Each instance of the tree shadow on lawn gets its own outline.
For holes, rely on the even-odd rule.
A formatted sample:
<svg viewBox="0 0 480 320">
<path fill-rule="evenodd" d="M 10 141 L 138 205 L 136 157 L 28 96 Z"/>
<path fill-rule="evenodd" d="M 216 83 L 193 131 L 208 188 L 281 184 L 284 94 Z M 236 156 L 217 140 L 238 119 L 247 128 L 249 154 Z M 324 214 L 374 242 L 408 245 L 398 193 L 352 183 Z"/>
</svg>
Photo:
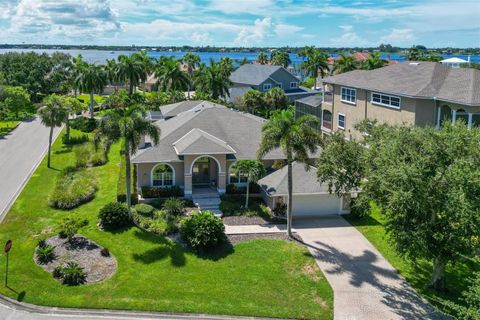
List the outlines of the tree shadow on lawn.
<svg viewBox="0 0 480 320">
<path fill-rule="evenodd" d="M 183 247 L 175 242 L 168 239 L 162 236 L 140 230 L 135 230 L 134 235 L 138 238 L 142 240 L 150 242 L 158 245 L 158 247 L 150 249 L 142 253 L 135 253 L 132 255 L 134 260 L 140 262 L 144 264 L 150 264 L 163 259 L 170 257 L 171 262 L 173 266 L 180 267 L 185 266 L 186 260 L 184 253 L 185 251 Z"/>
<path fill-rule="evenodd" d="M 379 226 L 383 224 L 371 216 L 369 215 L 361 216 L 361 217 L 353 215 L 354 214 L 349 214 L 342 217 L 354 226 Z"/>
</svg>

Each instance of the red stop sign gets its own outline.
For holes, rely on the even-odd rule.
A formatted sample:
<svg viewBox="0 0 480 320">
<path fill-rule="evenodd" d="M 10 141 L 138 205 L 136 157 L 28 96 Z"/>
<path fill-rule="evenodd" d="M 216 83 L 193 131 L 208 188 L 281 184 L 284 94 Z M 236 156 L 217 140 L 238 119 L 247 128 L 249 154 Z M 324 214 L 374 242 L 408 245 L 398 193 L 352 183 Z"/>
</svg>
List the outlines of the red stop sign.
<svg viewBox="0 0 480 320">
<path fill-rule="evenodd" d="M 9 253 L 10 250 L 12 246 L 12 241 L 10 240 L 9 239 L 6 243 L 5 247 L 4 251 L 5 249 L 5 253 Z"/>
</svg>

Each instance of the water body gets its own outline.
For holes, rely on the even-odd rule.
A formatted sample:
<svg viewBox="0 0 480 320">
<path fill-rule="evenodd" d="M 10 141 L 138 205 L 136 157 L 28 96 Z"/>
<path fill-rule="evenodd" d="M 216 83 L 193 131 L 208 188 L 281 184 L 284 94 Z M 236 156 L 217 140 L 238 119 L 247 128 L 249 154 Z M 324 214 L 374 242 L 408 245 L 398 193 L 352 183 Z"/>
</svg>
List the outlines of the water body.
<svg viewBox="0 0 480 320">
<path fill-rule="evenodd" d="M 46 49 L 0 49 L 0 54 L 8 52 L 31 52 L 51 54 L 55 52 L 62 52 L 70 54 L 72 56 L 82 55 L 85 61 L 92 63 L 104 64 L 107 59 L 115 59 L 120 55 L 131 55 L 134 51 L 116 51 L 114 52 L 98 50 L 68 50 Z M 238 63 L 239 62 L 246 58 L 249 61 L 256 61 L 258 54 L 256 53 L 224 52 L 194 52 L 200 56 L 201 61 L 208 64 L 211 58 L 216 61 L 223 57 L 228 57 Z M 165 56 L 177 58 L 181 58 L 186 52 L 149 51 L 148 55 L 155 58 Z M 406 60 L 403 54 L 382 54 L 381 57 L 385 59 L 395 60 L 401 62 Z M 297 66 L 304 60 L 296 54 L 290 54 L 290 58 L 293 66 Z M 455 57 L 468 60 L 468 55 L 443 55 L 444 59 Z M 480 63 L 480 55 L 472 55 L 469 61 Z M 338 56 L 337 54 L 332 54 L 333 57 Z"/>
</svg>

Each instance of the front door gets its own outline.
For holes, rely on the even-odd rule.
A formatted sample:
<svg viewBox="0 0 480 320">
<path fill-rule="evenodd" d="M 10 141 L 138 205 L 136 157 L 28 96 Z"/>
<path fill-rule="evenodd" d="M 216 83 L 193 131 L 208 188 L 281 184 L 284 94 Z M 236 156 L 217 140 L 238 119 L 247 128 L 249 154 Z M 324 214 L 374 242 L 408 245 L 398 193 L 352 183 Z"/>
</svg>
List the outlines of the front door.
<svg viewBox="0 0 480 320">
<path fill-rule="evenodd" d="M 204 157 L 199 159 L 195 162 L 193 167 L 192 184 L 195 185 L 209 185 L 210 183 L 210 172 L 209 167 L 210 169 L 209 159 L 208 157 Z"/>
</svg>

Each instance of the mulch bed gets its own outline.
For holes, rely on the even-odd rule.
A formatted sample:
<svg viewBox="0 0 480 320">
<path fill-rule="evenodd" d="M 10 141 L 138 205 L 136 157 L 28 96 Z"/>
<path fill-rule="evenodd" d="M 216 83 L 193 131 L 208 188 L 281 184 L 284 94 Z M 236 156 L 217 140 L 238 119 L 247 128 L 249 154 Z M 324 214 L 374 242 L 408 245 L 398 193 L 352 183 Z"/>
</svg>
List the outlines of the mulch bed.
<svg viewBox="0 0 480 320">
<path fill-rule="evenodd" d="M 116 259 L 112 255 L 105 257 L 101 255 L 101 251 L 103 248 L 91 240 L 77 234 L 70 243 L 65 239 L 60 238 L 57 236 L 47 239 L 46 243 L 55 247 L 55 259 L 49 263 L 43 264 L 38 264 L 35 253 L 34 259 L 40 267 L 51 273 L 52 273 L 56 266 L 65 264 L 70 261 L 73 261 L 79 264 L 84 270 L 87 275 L 86 279 L 86 283 L 95 283 L 109 278 L 117 271 L 117 264 Z"/>
<path fill-rule="evenodd" d="M 250 225 L 265 224 L 269 224 L 271 223 L 267 220 L 266 220 L 259 216 L 251 216 L 251 217 L 239 215 L 240 216 L 224 216 L 223 219 L 224 224 L 233 226 L 240 225 Z"/>
<path fill-rule="evenodd" d="M 286 234 L 287 233 L 258 233 L 256 234 L 242 234 L 228 235 L 228 238 L 231 244 L 234 245 L 243 242 L 251 240 L 262 239 L 286 240 L 289 240 Z M 296 233 L 292 234 L 296 240 L 301 241 L 302 241 L 301 237 Z"/>
</svg>

